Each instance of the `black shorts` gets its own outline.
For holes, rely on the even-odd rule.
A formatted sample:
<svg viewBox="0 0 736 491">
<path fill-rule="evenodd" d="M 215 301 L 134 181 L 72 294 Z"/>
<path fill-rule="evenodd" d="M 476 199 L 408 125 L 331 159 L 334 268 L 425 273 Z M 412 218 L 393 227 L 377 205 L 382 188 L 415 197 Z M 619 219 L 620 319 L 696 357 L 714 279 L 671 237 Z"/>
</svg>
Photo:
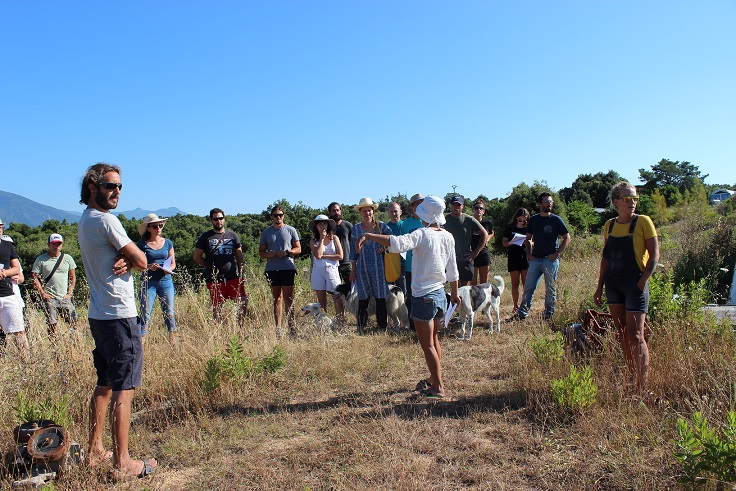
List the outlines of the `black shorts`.
<svg viewBox="0 0 736 491">
<path fill-rule="evenodd" d="M 296 270 L 275 270 L 271 271 L 266 271 L 265 274 L 268 280 L 271 287 L 286 286 L 294 286 Z"/>
<path fill-rule="evenodd" d="M 459 280 L 467 282 L 473 280 L 473 265 L 472 261 L 465 259 L 457 260 L 457 265 L 459 273 Z"/>
<path fill-rule="evenodd" d="M 641 276 L 635 277 L 614 277 L 606 276 L 605 281 L 606 298 L 609 305 L 617 305 L 624 304 L 626 312 L 645 313 L 648 311 L 649 298 L 650 298 L 648 281 L 644 291 L 640 290 L 636 285 Z"/>
<path fill-rule="evenodd" d="M 491 255 L 488 248 L 483 248 L 479 253 L 477 257 L 475 258 L 473 263 L 474 267 L 479 267 L 490 266 L 491 260 Z"/>
<path fill-rule="evenodd" d="M 509 256 L 508 261 L 508 272 L 517 271 L 524 271 L 529 269 L 529 264 L 528 259 L 524 256 Z"/>
<path fill-rule="evenodd" d="M 143 351 L 141 330 L 139 317 L 121 319 L 105 320 L 89 319 L 90 328 L 95 344 L 93 352 L 93 361 L 97 374 L 97 386 L 111 387 L 113 391 L 129 390 L 141 386 L 142 377 Z"/>
</svg>

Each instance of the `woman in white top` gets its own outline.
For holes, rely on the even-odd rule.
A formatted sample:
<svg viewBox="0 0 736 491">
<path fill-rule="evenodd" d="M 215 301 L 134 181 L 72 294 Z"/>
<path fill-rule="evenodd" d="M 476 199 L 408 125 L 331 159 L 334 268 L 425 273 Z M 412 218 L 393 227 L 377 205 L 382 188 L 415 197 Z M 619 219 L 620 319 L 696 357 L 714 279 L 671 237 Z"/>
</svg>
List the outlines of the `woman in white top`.
<svg viewBox="0 0 736 491">
<path fill-rule="evenodd" d="M 358 243 L 359 248 L 367 238 L 389 248 L 389 252 L 404 252 L 412 249 L 412 308 L 411 317 L 414 321 L 418 338 L 431 376 L 418 382 L 413 394 L 433 398 L 442 398 L 445 394 L 442 378 L 441 365 L 442 354 L 438 335 L 441 322 L 448 307 L 444 288 L 445 282 L 450 282 L 452 304 L 459 304 L 458 289 L 459 275 L 456 262 L 453 236 L 440 226 L 445 223 L 444 213 L 445 203 L 440 197 L 428 196 L 416 209 L 416 214 L 422 221 L 424 227 L 415 230 L 409 234 L 400 236 L 365 233 Z"/>
<path fill-rule="evenodd" d="M 311 287 L 315 292 L 322 309 L 326 311 L 327 307 L 327 292 L 334 292 L 341 281 L 338 268 L 343 255 L 341 243 L 335 236 L 336 225 L 334 221 L 326 216 L 319 214 L 314 220 L 310 221 L 309 226 L 313 233 L 313 237 L 310 241 L 311 252 L 314 259 L 311 276 Z M 332 295 L 337 314 L 343 312 L 342 299 Z"/>
</svg>

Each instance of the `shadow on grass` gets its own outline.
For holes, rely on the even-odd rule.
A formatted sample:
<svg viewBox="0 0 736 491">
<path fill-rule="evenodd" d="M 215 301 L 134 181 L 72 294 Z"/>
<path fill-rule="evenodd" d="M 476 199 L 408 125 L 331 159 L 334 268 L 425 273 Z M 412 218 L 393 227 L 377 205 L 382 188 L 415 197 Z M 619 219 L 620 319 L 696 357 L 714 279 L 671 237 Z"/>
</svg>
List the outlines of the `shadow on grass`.
<svg viewBox="0 0 736 491">
<path fill-rule="evenodd" d="M 235 414 L 254 415 L 284 412 L 289 413 L 300 413 L 313 412 L 340 407 L 345 407 L 360 410 L 356 416 L 370 418 L 396 416 L 407 419 L 430 416 L 457 418 L 465 418 L 471 413 L 493 412 L 497 413 L 518 410 L 527 407 L 526 393 L 520 390 L 493 394 L 481 394 L 476 396 L 453 399 L 440 399 L 414 398 L 406 390 L 395 390 L 376 394 L 352 393 L 334 397 L 321 401 L 286 404 L 270 404 L 264 407 L 247 407 L 239 405 L 226 406 L 215 412 L 219 415 L 224 416 Z M 401 394 L 406 396 L 402 402 L 396 400 Z"/>
</svg>

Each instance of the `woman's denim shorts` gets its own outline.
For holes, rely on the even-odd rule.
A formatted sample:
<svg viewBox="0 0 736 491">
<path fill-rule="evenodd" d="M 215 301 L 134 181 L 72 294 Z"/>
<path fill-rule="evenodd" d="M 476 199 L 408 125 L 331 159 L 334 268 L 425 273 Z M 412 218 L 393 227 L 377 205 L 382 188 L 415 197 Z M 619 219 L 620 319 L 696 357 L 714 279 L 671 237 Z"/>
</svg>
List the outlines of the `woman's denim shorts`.
<svg viewBox="0 0 736 491">
<path fill-rule="evenodd" d="M 429 322 L 436 318 L 440 318 L 444 315 L 447 308 L 447 301 L 446 294 L 443 288 L 439 288 L 421 297 L 413 296 L 411 307 L 411 317 L 414 321 Z"/>
</svg>

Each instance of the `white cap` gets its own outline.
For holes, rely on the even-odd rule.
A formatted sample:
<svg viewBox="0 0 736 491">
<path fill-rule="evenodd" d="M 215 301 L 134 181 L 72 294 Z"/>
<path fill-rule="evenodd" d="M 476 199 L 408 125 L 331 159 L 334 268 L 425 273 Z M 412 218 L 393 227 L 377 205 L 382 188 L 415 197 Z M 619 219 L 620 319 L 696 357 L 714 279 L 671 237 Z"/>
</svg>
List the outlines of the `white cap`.
<svg viewBox="0 0 736 491">
<path fill-rule="evenodd" d="M 55 234 L 51 234 L 49 237 L 48 243 L 57 242 L 64 242 L 62 235 L 61 235 L 57 233 L 53 233 Z"/>
</svg>

